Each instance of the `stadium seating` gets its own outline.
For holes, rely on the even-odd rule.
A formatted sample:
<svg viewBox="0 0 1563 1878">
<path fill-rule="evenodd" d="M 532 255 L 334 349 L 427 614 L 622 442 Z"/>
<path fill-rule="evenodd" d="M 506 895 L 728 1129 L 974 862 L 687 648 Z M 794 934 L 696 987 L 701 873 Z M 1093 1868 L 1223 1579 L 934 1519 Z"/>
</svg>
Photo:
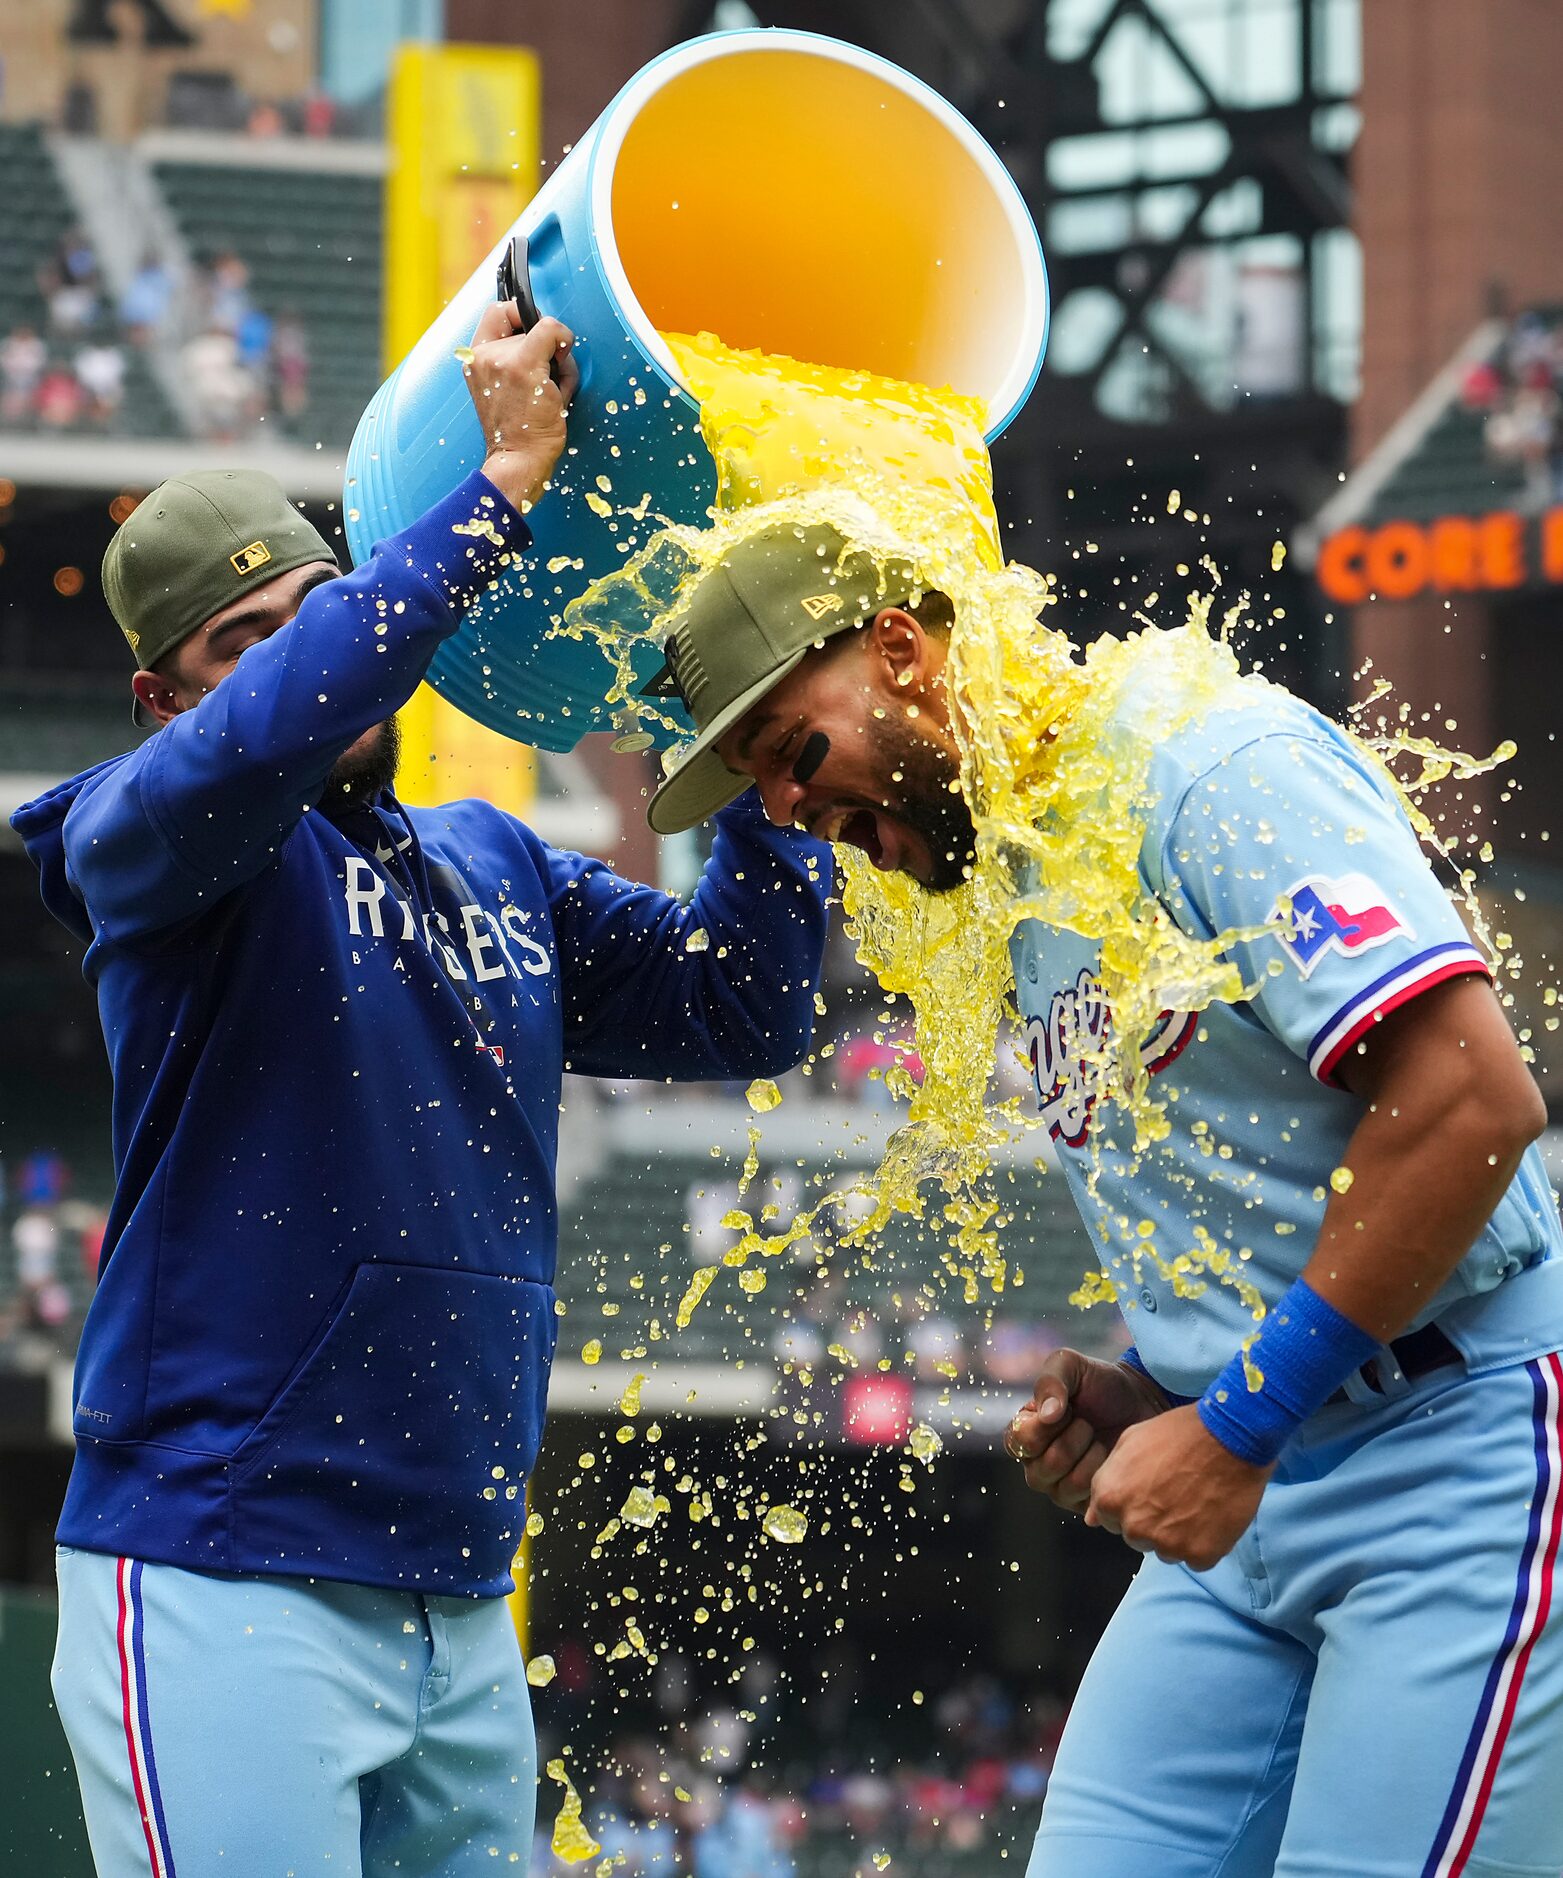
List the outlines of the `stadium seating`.
<svg viewBox="0 0 1563 1878">
<path fill-rule="evenodd" d="M 1373 519 L 1427 521 L 1446 514 L 1468 512 L 1475 491 L 1481 491 L 1481 505 L 1491 510 L 1512 507 L 1519 501 L 1524 477 L 1518 465 L 1493 458 L 1485 445 L 1485 415 L 1456 405 L 1443 414 L 1420 446 L 1385 484 L 1374 505 Z"/>
<path fill-rule="evenodd" d="M 1425 522 L 1447 515 L 1513 509 L 1524 505 L 1525 476 L 1522 466 L 1514 458 L 1497 455 L 1487 445 L 1488 412 L 1455 401 L 1441 414 L 1411 454 L 1395 469 L 1375 496 L 1363 520 L 1370 526 L 1397 519 Z M 1563 324 L 1563 308 L 1542 308 L 1531 314 L 1554 328 Z M 1509 335 L 1489 355 L 1488 363 L 1500 365 Z"/>
<path fill-rule="evenodd" d="M 194 257 L 205 260 L 231 249 L 250 269 L 250 289 L 256 304 L 271 315 L 295 312 L 306 329 L 310 353 L 310 397 L 305 442 L 345 443 L 382 376 L 380 346 L 381 178 L 377 175 L 166 161 L 154 165 L 154 175 Z"/>
<path fill-rule="evenodd" d="M 0 192 L 0 337 L 22 323 L 47 332 L 47 304 L 38 276 L 76 216 L 39 126 L 32 124 L 0 124 L 0 174 L 6 185 Z M 142 357 L 127 347 L 124 399 L 114 426 L 116 433 L 144 436 L 167 435 L 177 429 L 175 419 Z M 108 307 L 92 337 L 117 337 L 112 312 Z M 68 355 L 74 346 L 58 348 Z"/>
<path fill-rule="evenodd" d="M 37 273 L 72 220 L 71 208 L 37 126 L 0 123 L 0 172 L 7 186 L 0 193 L 0 332 L 26 322 L 42 330 L 46 315 L 45 300 L 37 284 Z"/>
<path fill-rule="evenodd" d="M 768 1279 L 763 1292 L 746 1295 L 733 1271 L 723 1269 L 684 1332 L 672 1332 L 678 1305 L 696 1268 L 684 1210 L 688 1189 L 723 1177 L 711 1159 L 664 1157 L 654 1162 L 619 1154 L 576 1197 L 561 1219 L 558 1290 L 567 1307 L 561 1330 L 560 1354 L 575 1356 L 589 1339 L 601 1339 L 606 1355 L 643 1346 L 652 1319 L 673 1336 L 682 1360 L 722 1362 L 768 1354 L 791 1320 L 809 1316 L 803 1302 L 816 1282 L 821 1258 L 810 1241 L 771 1261 L 754 1261 Z M 947 1268 L 936 1225 L 897 1218 L 869 1251 L 841 1248 L 827 1257 L 836 1281 L 829 1303 L 833 1320 L 864 1310 L 886 1333 L 886 1350 L 891 1353 L 897 1327 L 925 1311 L 954 1324 L 969 1347 L 982 1338 L 987 1312 L 996 1305 L 1006 1323 L 1074 1320 L 1068 1296 L 1095 1260 L 1061 1175 L 1017 1166 L 1013 1185 L 1001 1175 L 1000 1198 L 1011 1223 L 1002 1231 L 1006 1256 L 1025 1273 L 1022 1285 L 1008 1284 L 1000 1302 L 986 1284 L 969 1303 L 962 1280 Z M 817 1195 L 808 1170 L 799 1170 L 805 1195 Z M 838 1167 L 820 1170 L 832 1181 L 842 1178 Z"/>
</svg>

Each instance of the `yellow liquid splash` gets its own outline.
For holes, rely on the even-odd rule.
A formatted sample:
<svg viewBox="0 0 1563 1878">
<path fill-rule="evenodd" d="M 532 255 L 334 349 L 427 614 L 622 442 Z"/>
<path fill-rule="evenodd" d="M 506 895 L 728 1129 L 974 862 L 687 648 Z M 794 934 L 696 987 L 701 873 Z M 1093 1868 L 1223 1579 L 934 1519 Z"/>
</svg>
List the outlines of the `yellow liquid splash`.
<svg viewBox="0 0 1563 1878">
<path fill-rule="evenodd" d="M 703 433 L 718 470 L 718 507 L 730 511 L 823 485 L 854 486 L 861 478 L 916 492 L 925 512 L 938 512 L 937 529 L 969 547 L 987 565 L 996 565 L 1001 555 L 985 434 L 986 411 L 979 399 L 854 371 L 845 371 L 726 346 L 714 335 L 663 334 L 687 387 L 700 405 Z"/>
<path fill-rule="evenodd" d="M 963 791 L 977 831 L 975 866 L 961 888 L 935 896 L 907 876 L 879 873 L 855 848 L 838 849 L 849 932 L 881 987 L 911 1003 L 924 1081 L 889 1073 L 909 1109 L 876 1171 L 855 1191 L 868 1200 L 844 1244 L 868 1243 L 896 1212 L 928 1219 L 930 1189 L 940 1201 L 946 1264 L 970 1301 L 1006 1283 L 991 1170 L 995 1148 L 1035 1122 L 1017 1103 L 990 1100 L 996 1046 L 1013 997 L 1010 939 L 1032 917 L 1099 943 L 1101 986 L 1114 1019 L 1083 1066 L 1098 1102 L 1127 1112 L 1137 1153 L 1167 1134 L 1166 1112 L 1152 1095 L 1138 1045 L 1166 1009 L 1194 1012 L 1251 994 L 1224 953 L 1236 933 L 1199 941 L 1180 931 L 1141 885 L 1138 866 L 1155 746 L 1212 709 L 1266 684 L 1241 673 L 1227 636 L 1241 603 L 1211 630 L 1212 595 L 1190 595 L 1183 624 L 1096 638 L 1081 654 L 1046 618 L 1058 601 L 1055 580 L 1002 558 L 981 403 L 969 396 L 727 347 L 711 334 L 665 336 L 701 412 L 701 430 L 718 468 L 718 499 L 707 527 L 670 526 L 567 610 L 565 631 L 596 637 L 617 671 L 608 702 L 623 703 L 634 677 L 631 656 L 648 635 L 660 642 L 689 589 L 736 543 L 781 524 L 832 523 L 852 546 L 882 561 L 907 560 L 955 605 L 947 676 Z M 1209 1277 L 1236 1287 L 1258 1319 L 1260 1295 L 1208 1235 L 1165 1267 L 1189 1296 Z M 770 1234 L 740 1209 L 723 1221 L 738 1235 L 723 1264 L 780 1254 L 810 1234 L 817 1207 Z M 677 1315 L 682 1327 L 716 1274 L 697 1270 Z M 1435 779 L 1445 753 L 1427 748 L 1422 782 Z M 1077 1294 L 1079 1303 L 1113 1295 L 1106 1279 Z"/>
<path fill-rule="evenodd" d="M 582 1804 L 580 1796 L 567 1772 L 563 1757 L 548 1760 L 546 1771 L 550 1778 L 563 1785 L 564 1793 L 551 1836 L 551 1849 L 555 1857 L 569 1863 L 579 1863 L 595 1856 L 601 1851 L 601 1845 L 592 1836 L 582 1819 Z"/>
</svg>

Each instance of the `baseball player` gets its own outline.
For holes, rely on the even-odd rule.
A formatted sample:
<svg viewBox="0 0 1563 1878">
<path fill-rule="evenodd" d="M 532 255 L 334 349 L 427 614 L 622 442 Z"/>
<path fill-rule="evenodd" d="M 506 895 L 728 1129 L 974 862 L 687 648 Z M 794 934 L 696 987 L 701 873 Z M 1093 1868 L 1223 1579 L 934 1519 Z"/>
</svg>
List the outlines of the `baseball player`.
<svg viewBox="0 0 1563 1878">
<path fill-rule="evenodd" d="M 1194 937 L 1255 933 L 1227 945 L 1251 998 L 1163 1016 L 1137 1047 L 1172 1123 L 1169 1139 L 1137 1159 L 1119 1106 L 1095 1103 L 1086 1067 L 1111 1023 L 1091 942 L 1031 921 L 1016 932 L 1014 974 L 1039 1106 L 1136 1340 L 1120 1364 L 1059 1351 L 1006 1436 L 1031 1485 L 1148 1554 L 1083 1679 L 1052 1776 L 1030 1878 L 1531 1878 L 1563 1868 L 1563 1626 L 1552 1598 L 1563 1520 L 1563 1234 L 1535 1142 L 1546 1116 L 1489 978 L 1383 776 L 1335 725 L 1274 686 L 1239 681 L 1157 742 L 1138 864 L 1145 897 Z M 696 820 L 755 781 L 770 815 L 947 889 L 973 853 L 945 684 L 950 612 L 886 592 L 806 626 L 797 604 L 841 545 L 799 540 L 792 580 L 755 573 L 740 550 L 701 589 L 669 647 L 672 667 L 701 673 L 690 699 L 702 734 L 650 807 L 663 832 Z M 1170 720 L 1154 674 L 1117 707 L 1125 726 Z M 1268 1307 L 1243 1365 L 1254 1312 L 1211 1267 L 1223 1254 Z M 1187 1254 L 1194 1285 L 1171 1283 L 1170 1265 Z"/>
<path fill-rule="evenodd" d="M 15 815 L 50 908 L 85 943 L 113 1071 L 116 1193 L 75 1377 L 76 1458 L 59 1527 L 60 1627 L 54 1681 L 101 1873 L 260 1878 L 526 1870 L 536 1801 L 527 1684 L 506 1605 L 557 1330 L 555 1156 L 562 1071 L 662 1079 L 775 1075 L 806 1049 L 825 924 L 826 852 L 741 801 L 720 821 L 712 859 L 689 905 L 623 880 L 480 800 L 410 811 L 396 800 L 394 716 L 470 606 L 530 541 L 524 520 L 561 451 L 575 374 L 569 332 L 550 319 L 520 336 L 512 304 L 485 313 L 467 370 L 490 451 L 481 470 L 349 576 L 272 480 L 252 472 L 199 472 L 164 483 L 121 526 L 104 559 L 104 591 L 138 661 L 133 693 L 159 727 L 139 748 L 53 790 Z"/>
</svg>

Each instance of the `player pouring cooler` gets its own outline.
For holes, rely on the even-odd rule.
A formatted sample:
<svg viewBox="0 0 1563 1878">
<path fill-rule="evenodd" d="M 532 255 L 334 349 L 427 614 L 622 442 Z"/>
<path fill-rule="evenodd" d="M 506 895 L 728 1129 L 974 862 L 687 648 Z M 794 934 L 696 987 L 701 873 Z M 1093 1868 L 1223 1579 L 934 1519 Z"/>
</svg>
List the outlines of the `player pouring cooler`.
<svg viewBox="0 0 1563 1878">
<path fill-rule="evenodd" d="M 823 851 L 741 802 L 721 818 L 710 861 L 688 904 L 624 879 L 481 800 L 410 810 L 395 797 L 396 712 L 504 570 L 533 553 L 527 522 L 564 448 L 574 338 L 554 320 L 522 333 L 514 303 L 485 312 L 465 363 L 487 450 L 483 465 L 350 575 L 269 476 L 240 470 L 194 472 L 155 489 L 120 528 L 104 562 L 105 593 L 139 666 L 130 683 L 156 734 L 16 812 L 48 906 L 85 947 L 113 1070 L 116 1192 L 74 1382 L 75 1461 L 59 1526 L 60 1627 L 53 1681 L 100 1873 L 272 1878 L 285 1872 L 442 1877 L 528 1867 L 536 1789 L 529 1693 L 507 1606 L 557 1334 L 555 1173 L 562 1073 L 688 1079 L 780 1074 L 806 1051 L 825 930 Z"/>
<path fill-rule="evenodd" d="M 1248 678 L 1177 714 L 1153 685 L 1126 685 L 1116 709 L 1125 727 L 1170 726 L 1151 756 L 1137 866 L 1144 903 L 1194 940 L 1220 943 L 1249 996 L 1194 1012 L 1167 1011 L 1139 1045 L 1170 1130 L 1143 1153 L 1088 1071 L 1110 1022 L 1096 943 L 1033 919 L 1016 928 L 1011 955 L 1039 1106 L 1136 1341 L 1118 1364 L 1057 1352 L 1005 1438 L 1031 1486 L 1149 1554 L 1092 1660 L 1063 1738 L 1030 1871 L 1033 1878 L 1391 1878 L 1538 1873 L 1563 1867 L 1563 1625 L 1550 1600 L 1563 1514 L 1563 1232 L 1536 1145 L 1546 1113 L 1475 949 L 1384 774 L 1339 727 L 1276 687 Z M 649 810 L 660 832 L 687 827 L 755 783 L 771 819 L 844 844 L 940 893 L 961 883 L 976 850 L 949 677 L 952 608 L 900 570 L 855 556 L 834 530 L 784 528 L 734 546 L 696 588 L 667 645 L 699 735 Z M 822 568 L 849 569 L 855 606 L 815 613 Z M 1198 1249 L 1205 1274 L 1231 1269 L 1239 1283 L 1179 1280 L 1174 1254 Z"/>
</svg>

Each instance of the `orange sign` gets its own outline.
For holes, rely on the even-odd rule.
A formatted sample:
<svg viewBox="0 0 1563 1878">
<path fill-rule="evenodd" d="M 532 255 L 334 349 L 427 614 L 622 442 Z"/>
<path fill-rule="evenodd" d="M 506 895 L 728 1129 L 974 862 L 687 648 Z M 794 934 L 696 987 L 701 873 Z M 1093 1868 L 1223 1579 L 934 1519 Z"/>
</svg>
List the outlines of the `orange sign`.
<svg viewBox="0 0 1563 1878">
<path fill-rule="evenodd" d="M 1327 537 L 1319 551 L 1315 574 L 1325 594 L 1340 605 L 1355 605 L 1372 598 L 1396 601 L 1421 595 L 1510 590 L 1540 584 L 1563 584 L 1563 507 L 1555 507 L 1532 519 L 1507 509 L 1476 517 L 1447 516 L 1423 524 L 1397 519 L 1372 528 L 1354 525 Z"/>
</svg>

